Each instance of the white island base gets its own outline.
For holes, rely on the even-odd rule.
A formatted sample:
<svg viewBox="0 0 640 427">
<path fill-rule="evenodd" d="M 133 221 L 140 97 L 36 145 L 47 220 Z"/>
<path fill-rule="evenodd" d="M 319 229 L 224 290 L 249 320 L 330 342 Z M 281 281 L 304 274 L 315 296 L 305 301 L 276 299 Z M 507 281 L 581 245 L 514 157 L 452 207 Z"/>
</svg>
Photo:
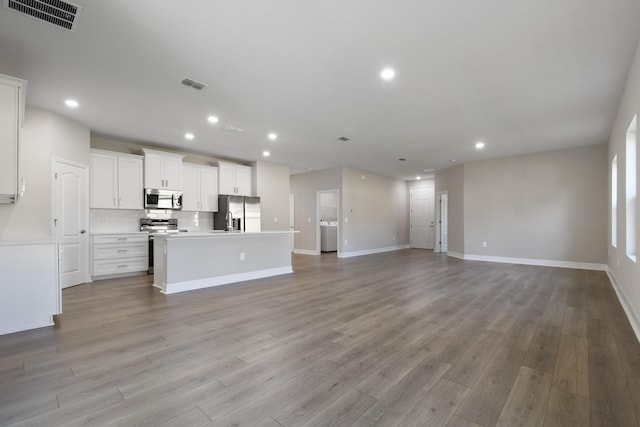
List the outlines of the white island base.
<svg viewBox="0 0 640 427">
<path fill-rule="evenodd" d="M 293 231 L 273 231 L 250 233 L 234 232 L 184 233 L 154 236 L 154 285 L 164 293 L 169 294 L 291 273 L 293 272 L 291 261 L 291 242 Z"/>
</svg>

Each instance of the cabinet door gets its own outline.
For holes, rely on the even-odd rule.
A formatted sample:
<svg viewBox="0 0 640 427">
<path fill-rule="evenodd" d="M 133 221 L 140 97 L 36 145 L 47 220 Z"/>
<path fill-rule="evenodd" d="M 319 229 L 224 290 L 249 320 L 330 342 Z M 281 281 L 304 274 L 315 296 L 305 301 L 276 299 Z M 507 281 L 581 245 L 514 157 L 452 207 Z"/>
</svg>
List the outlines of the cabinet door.
<svg viewBox="0 0 640 427">
<path fill-rule="evenodd" d="M 118 179 L 117 175 L 118 167 L 118 158 L 114 155 L 99 153 L 91 153 L 90 168 L 90 208 L 101 208 L 114 209 L 118 207 Z"/>
<path fill-rule="evenodd" d="M 200 181 L 201 201 L 202 201 L 201 210 L 209 212 L 218 212 L 218 168 L 206 167 L 201 169 Z"/>
<path fill-rule="evenodd" d="M 252 169 L 251 167 L 239 165 L 240 166 L 236 166 L 235 176 L 236 180 L 236 186 L 237 192 L 236 194 L 244 196 L 252 196 Z"/>
<path fill-rule="evenodd" d="M 187 166 L 183 166 L 182 175 L 182 181 L 183 186 L 182 188 L 183 194 L 182 211 L 199 211 L 200 210 L 200 171 L 197 167 Z"/>
<path fill-rule="evenodd" d="M 219 166 L 219 194 L 224 195 L 236 195 L 235 184 L 235 174 L 236 168 L 232 165 L 228 165 L 220 163 Z"/>
<path fill-rule="evenodd" d="M 143 162 L 141 158 L 118 157 L 118 185 L 119 207 L 123 209 L 143 209 Z"/>
<path fill-rule="evenodd" d="M 0 194 L 9 195 L 15 195 L 17 191 L 17 161 L 18 139 L 19 96 L 19 88 L 15 86 L 0 81 Z"/>
<path fill-rule="evenodd" d="M 165 188 L 164 181 L 164 156 L 145 152 L 144 161 L 144 188 L 161 189 Z"/>
<path fill-rule="evenodd" d="M 178 191 L 182 190 L 182 158 L 178 157 L 166 156 L 164 159 L 164 170 L 165 188 Z"/>
</svg>

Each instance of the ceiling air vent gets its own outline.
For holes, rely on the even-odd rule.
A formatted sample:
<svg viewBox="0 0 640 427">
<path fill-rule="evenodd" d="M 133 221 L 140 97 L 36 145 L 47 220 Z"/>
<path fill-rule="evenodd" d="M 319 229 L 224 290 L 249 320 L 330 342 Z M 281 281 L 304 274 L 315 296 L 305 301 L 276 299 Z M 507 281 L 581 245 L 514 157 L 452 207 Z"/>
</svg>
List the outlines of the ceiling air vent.
<svg viewBox="0 0 640 427">
<path fill-rule="evenodd" d="M 78 19 L 82 6 L 76 5 L 72 3 L 58 0 L 3 0 L 4 6 L 6 8 L 14 10 L 39 20 L 44 21 L 59 28 L 63 28 L 70 31 L 75 31 Z"/>
<path fill-rule="evenodd" d="M 197 90 L 201 90 L 207 86 L 206 84 L 192 80 L 193 79 L 184 78 L 181 83 L 183 84 L 183 85 L 191 87 Z"/>
<path fill-rule="evenodd" d="M 352 139 L 346 136 L 341 136 L 336 139 L 343 142 L 351 141 L 350 140 Z"/>
</svg>

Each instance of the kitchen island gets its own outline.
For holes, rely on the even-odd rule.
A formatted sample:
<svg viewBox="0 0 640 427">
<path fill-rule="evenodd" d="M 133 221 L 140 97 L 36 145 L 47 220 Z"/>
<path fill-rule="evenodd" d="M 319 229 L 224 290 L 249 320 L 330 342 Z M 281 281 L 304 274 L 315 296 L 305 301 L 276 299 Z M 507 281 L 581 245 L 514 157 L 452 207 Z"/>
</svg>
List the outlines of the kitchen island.
<svg viewBox="0 0 640 427">
<path fill-rule="evenodd" d="M 292 231 L 238 232 L 193 232 L 169 234 L 156 234 L 154 240 L 154 286 L 166 294 L 170 294 L 285 274 L 292 273 L 291 250 Z"/>
</svg>

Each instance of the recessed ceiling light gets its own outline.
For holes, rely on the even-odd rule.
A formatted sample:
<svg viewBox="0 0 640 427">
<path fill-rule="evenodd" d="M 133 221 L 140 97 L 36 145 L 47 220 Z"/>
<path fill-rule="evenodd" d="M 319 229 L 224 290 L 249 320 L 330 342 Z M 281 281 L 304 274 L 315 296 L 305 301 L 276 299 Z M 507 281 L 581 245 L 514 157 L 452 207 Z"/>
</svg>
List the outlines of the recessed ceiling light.
<svg viewBox="0 0 640 427">
<path fill-rule="evenodd" d="M 475 146 L 476 149 L 483 149 L 485 147 L 485 143 L 481 141 L 480 141 L 476 143 Z"/>
<path fill-rule="evenodd" d="M 455 159 L 450 159 L 449 162 L 454 163 L 458 160 Z"/>
<path fill-rule="evenodd" d="M 80 105 L 79 104 L 76 100 L 71 99 L 67 99 L 66 101 L 65 99 L 65 103 L 68 107 L 72 108 L 76 108 Z"/>
<path fill-rule="evenodd" d="M 186 133 L 185 136 L 186 139 L 188 140 L 192 140 L 196 137 L 195 136 L 193 133 Z"/>
<path fill-rule="evenodd" d="M 421 180 L 421 177 L 420 176 L 416 176 L 416 180 Z"/>
<path fill-rule="evenodd" d="M 268 134 L 268 139 L 273 141 L 277 139 L 277 134 L 272 132 Z"/>
<path fill-rule="evenodd" d="M 393 69 L 389 68 L 386 68 L 381 71 L 380 76 L 383 80 L 392 80 L 395 76 L 395 72 Z"/>
<path fill-rule="evenodd" d="M 269 157 L 270 156 L 270 152 L 268 151 L 263 151 L 262 155 L 265 157 Z"/>
<path fill-rule="evenodd" d="M 218 123 L 219 120 L 218 117 L 211 115 L 213 116 L 209 116 L 207 119 L 210 123 L 214 123 L 212 124 Z"/>
</svg>

